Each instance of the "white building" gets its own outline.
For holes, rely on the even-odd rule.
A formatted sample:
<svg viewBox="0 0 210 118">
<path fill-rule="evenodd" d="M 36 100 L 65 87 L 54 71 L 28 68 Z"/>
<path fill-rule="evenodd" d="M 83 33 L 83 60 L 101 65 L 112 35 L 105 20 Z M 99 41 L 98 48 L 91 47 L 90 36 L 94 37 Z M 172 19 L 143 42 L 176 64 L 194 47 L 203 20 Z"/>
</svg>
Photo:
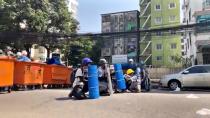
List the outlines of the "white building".
<svg viewBox="0 0 210 118">
<path fill-rule="evenodd" d="M 183 43 L 184 41 L 185 58 L 189 60 L 190 62 L 191 60 L 192 65 L 193 65 L 197 64 L 196 43 L 196 38 L 195 33 L 192 29 L 192 31 L 190 31 L 189 30 L 184 32 L 184 38 L 185 36 Z M 184 0 L 184 4 L 182 8 L 183 8 L 184 16 L 183 24 L 185 25 L 190 24 L 194 24 L 196 23 L 196 19 L 195 19 L 194 15 L 196 11 L 199 11 L 203 9 L 203 2 L 200 0 Z"/>
<path fill-rule="evenodd" d="M 77 17 L 78 7 L 78 0 L 68 0 L 68 6 L 70 13 L 71 11 L 73 16 L 76 20 Z"/>
<path fill-rule="evenodd" d="M 190 31 L 186 31 L 185 34 L 185 40 L 184 42 L 186 49 L 185 48 L 186 54 L 186 58 L 190 59 L 193 65 L 198 64 L 203 64 L 207 63 L 203 57 L 202 48 L 201 48 L 204 43 L 207 44 L 210 42 L 210 36 L 209 32 L 205 32 L 201 31 L 201 32 Z M 188 24 L 193 24 L 198 23 L 198 16 L 200 16 L 205 15 L 209 13 L 210 15 L 209 7 L 210 9 L 210 0 L 184 0 L 184 6 L 183 4 L 184 14 L 184 19 L 183 24 L 187 25 Z M 205 57 L 209 58 L 209 57 L 205 55 Z"/>
<path fill-rule="evenodd" d="M 30 54 L 31 58 L 33 58 L 35 60 L 39 60 L 43 62 L 45 62 L 47 58 L 47 51 L 45 47 L 37 45 L 38 44 L 34 44 L 33 46 L 32 44 L 31 52 L 31 56 Z"/>
</svg>

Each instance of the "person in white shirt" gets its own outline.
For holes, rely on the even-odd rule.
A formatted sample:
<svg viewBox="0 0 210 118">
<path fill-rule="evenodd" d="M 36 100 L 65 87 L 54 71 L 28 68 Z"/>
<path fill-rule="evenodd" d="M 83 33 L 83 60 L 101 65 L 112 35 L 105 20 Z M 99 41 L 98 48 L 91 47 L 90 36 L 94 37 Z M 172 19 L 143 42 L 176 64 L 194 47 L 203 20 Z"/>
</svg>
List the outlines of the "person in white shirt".
<svg viewBox="0 0 210 118">
<path fill-rule="evenodd" d="M 82 96 L 81 98 L 81 95 L 85 97 L 84 98 L 86 98 L 85 93 L 89 92 L 88 91 L 88 64 L 89 66 L 92 62 L 93 61 L 89 58 L 85 58 L 82 60 L 82 64 L 81 67 L 77 69 L 75 75 L 75 79 L 73 83 L 73 90 L 70 92 L 69 97 L 72 97 L 73 96 L 79 99 L 83 98 Z M 78 89 L 81 89 L 81 91 L 78 91 Z M 78 93 L 79 92 L 81 93 Z"/>
<path fill-rule="evenodd" d="M 108 85 L 108 73 L 106 69 L 106 65 L 107 63 L 106 59 L 100 59 L 99 64 L 100 62 L 100 65 L 98 69 L 99 85 L 100 94 L 103 95 L 109 94 L 108 93 L 108 88 L 109 90 Z"/>
</svg>

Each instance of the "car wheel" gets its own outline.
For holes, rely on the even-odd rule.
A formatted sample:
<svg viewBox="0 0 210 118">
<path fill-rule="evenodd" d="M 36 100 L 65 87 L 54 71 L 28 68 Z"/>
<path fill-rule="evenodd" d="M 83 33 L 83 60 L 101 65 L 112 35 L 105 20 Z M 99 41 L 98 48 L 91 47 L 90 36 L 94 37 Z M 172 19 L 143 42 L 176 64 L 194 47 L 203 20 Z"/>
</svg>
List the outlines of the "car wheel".
<svg viewBox="0 0 210 118">
<path fill-rule="evenodd" d="M 177 86 L 178 87 L 180 88 L 181 86 L 180 82 L 175 80 L 173 80 L 169 82 L 169 88 L 172 90 L 176 90 Z"/>
</svg>

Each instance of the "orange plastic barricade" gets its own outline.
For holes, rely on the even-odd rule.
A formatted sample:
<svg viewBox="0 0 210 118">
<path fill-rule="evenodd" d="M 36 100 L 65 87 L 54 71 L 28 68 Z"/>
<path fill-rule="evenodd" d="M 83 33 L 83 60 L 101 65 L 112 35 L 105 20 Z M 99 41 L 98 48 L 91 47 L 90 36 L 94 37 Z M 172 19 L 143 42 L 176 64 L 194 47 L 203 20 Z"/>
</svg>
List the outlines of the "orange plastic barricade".
<svg viewBox="0 0 210 118">
<path fill-rule="evenodd" d="M 44 64 L 29 62 L 21 62 L 17 61 L 15 62 L 15 66 L 14 83 L 16 85 L 42 85 L 43 83 L 43 70 Z"/>
<path fill-rule="evenodd" d="M 0 87 L 9 87 L 13 86 L 13 82 L 14 68 L 14 59 L 5 58 L 1 58 L 0 56 Z M 10 93 L 10 90 L 9 91 Z"/>
<path fill-rule="evenodd" d="M 73 71 L 73 69 L 63 66 L 55 65 L 45 65 L 44 68 L 44 76 L 43 83 L 46 85 L 70 85 L 71 74 Z"/>
</svg>

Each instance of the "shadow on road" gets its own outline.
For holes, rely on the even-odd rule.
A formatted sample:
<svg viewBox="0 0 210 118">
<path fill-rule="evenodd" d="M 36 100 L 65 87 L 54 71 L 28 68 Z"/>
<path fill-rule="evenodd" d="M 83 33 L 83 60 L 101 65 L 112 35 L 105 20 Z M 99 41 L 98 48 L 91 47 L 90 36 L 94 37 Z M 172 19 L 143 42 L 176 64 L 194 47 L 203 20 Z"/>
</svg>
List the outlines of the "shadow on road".
<svg viewBox="0 0 210 118">
<path fill-rule="evenodd" d="M 0 92 L 0 94 L 10 94 L 7 92 Z"/>
<path fill-rule="evenodd" d="M 188 93 L 195 94 L 210 94 L 210 89 L 197 89 L 185 88 L 180 91 L 172 91 L 166 88 L 159 88 L 155 89 L 151 89 L 153 90 L 147 93 L 152 93 L 156 94 L 154 93 L 167 94 L 190 94 Z"/>
<path fill-rule="evenodd" d="M 71 100 L 75 100 L 68 97 L 61 97 L 59 98 L 55 98 L 56 100 L 60 101 Z"/>
</svg>

